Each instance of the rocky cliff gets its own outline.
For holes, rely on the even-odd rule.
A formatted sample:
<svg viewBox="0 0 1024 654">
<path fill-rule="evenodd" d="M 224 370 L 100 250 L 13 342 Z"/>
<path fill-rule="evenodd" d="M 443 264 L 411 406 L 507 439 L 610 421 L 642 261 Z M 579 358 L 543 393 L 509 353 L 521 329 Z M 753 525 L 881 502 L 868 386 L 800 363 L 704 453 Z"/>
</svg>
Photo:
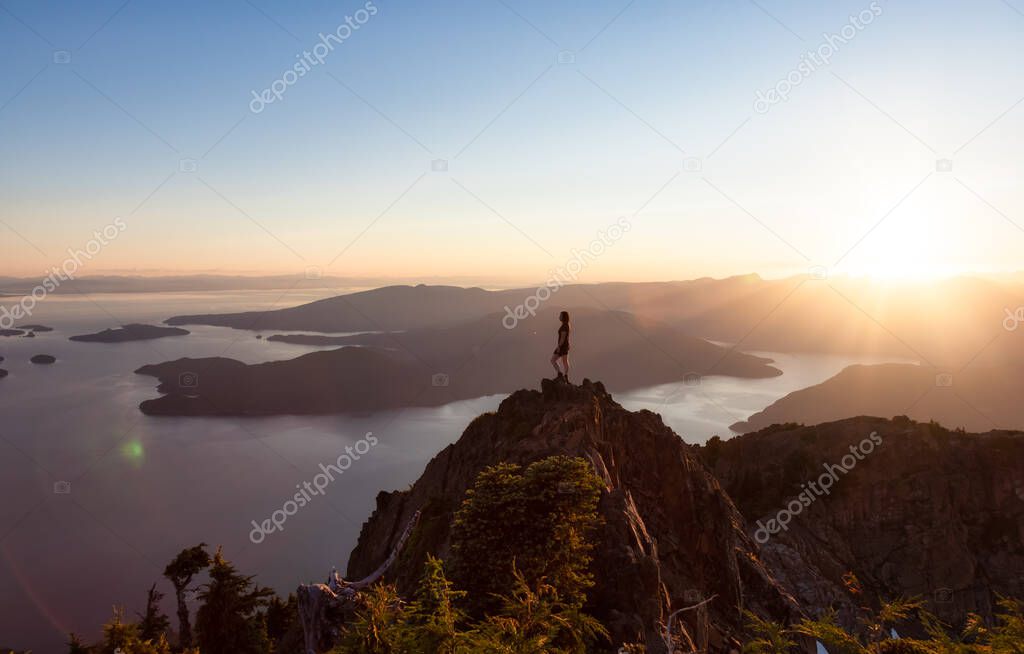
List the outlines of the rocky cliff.
<svg viewBox="0 0 1024 654">
<path fill-rule="evenodd" d="M 415 585 L 427 554 L 447 556 L 452 515 L 481 469 L 501 461 L 524 464 L 556 454 L 585 457 L 607 486 L 598 508 L 605 521 L 595 556 L 596 587 L 591 593 L 591 612 L 610 629 L 616 649 L 623 642 L 645 641 L 650 653 L 667 651 L 662 630 L 670 613 L 709 598 L 706 615 L 695 611 L 681 614 L 676 629 L 684 644 L 707 647 L 712 651 L 729 651 L 742 631 L 744 609 L 781 620 L 798 616 L 798 606 L 765 566 L 737 508 L 693 451 L 652 412 L 628 412 L 615 402 L 599 382 L 573 386 L 544 381 L 541 392 L 520 390 L 503 401 L 496 413 L 482 415 L 469 425 L 459 440 L 436 456 L 410 490 L 379 493 L 376 510 L 365 525 L 349 561 L 348 578 L 366 577 L 384 561 L 417 511 L 421 511 L 419 523 L 386 577 L 407 592 Z"/>
<path fill-rule="evenodd" d="M 703 457 L 746 518 L 768 568 L 790 590 L 809 613 L 833 605 L 843 608 L 847 622 L 854 614 L 842 586 L 845 572 L 857 574 L 870 600 L 876 597 L 921 596 L 939 617 L 958 626 L 970 610 L 990 620 L 997 595 L 1024 598 L 1024 434 L 1011 432 L 965 433 L 901 417 L 890 420 L 861 417 L 813 426 L 776 426 L 722 442 L 713 441 L 700 450 Z"/>
<path fill-rule="evenodd" d="M 678 609 L 708 600 L 705 612 L 682 613 L 674 632 L 685 651 L 729 652 L 745 636 L 741 609 L 784 622 L 837 609 L 843 625 L 854 628 L 860 607 L 899 597 L 921 596 L 944 621 L 957 627 L 971 611 L 991 620 L 997 595 L 1024 598 L 1024 434 L 1011 432 L 967 433 L 907 419 L 855 418 L 814 426 L 778 425 L 724 442 L 715 438 L 703 447 L 689 447 L 652 412 L 626 412 L 599 384 L 586 381 L 579 387 L 545 381 L 540 392 L 523 390 L 510 395 L 495 413 L 482 415 L 469 425 L 459 440 L 436 456 L 409 490 L 381 493 L 349 561 L 348 578 L 370 577 L 388 560 L 387 578 L 406 594 L 413 588 L 427 554 L 448 556 L 452 515 L 480 470 L 501 461 L 526 464 L 558 453 L 587 458 L 606 485 L 599 507 L 605 523 L 595 554 L 596 583 L 588 610 L 610 628 L 614 649 L 624 642 L 644 641 L 650 653 L 667 652 L 664 627 Z M 863 593 L 856 598 L 847 589 L 850 572 L 859 580 Z M 913 624 L 900 632 L 914 634 Z"/>
</svg>

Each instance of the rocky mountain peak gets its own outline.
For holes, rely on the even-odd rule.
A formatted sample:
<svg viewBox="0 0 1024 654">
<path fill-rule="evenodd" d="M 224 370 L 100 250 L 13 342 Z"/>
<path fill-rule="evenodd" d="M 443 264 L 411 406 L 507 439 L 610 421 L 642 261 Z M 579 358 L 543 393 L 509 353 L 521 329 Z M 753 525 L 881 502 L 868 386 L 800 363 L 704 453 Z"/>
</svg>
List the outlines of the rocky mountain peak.
<svg viewBox="0 0 1024 654">
<path fill-rule="evenodd" d="M 401 555 L 384 576 L 406 593 L 414 587 L 428 553 L 445 559 L 449 552 L 452 516 L 477 476 L 484 468 L 504 461 L 524 465 L 554 455 L 581 457 L 590 462 L 607 487 L 598 507 L 604 522 L 594 556 L 595 587 L 592 591 L 590 611 L 610 629 L 615 647 L 624 642 L 645 641 L 649 652 L 667 652 L 665 629 L 677 610 L 701 603 L 700 609 L 675 615 L 671 622 L 678 641 L 723 652 L 737 645 L 743 625 L 742 609 L 783 620 L 800 614 L 796 604 L 760 561 L 756 545 L 746 533 L 744 520 L 726 493 L 689 446 L 650 411 L 629 412 L 615 402 L 600 383 L 585 380 L 579 385 L 543 380 L 540 390 L 519 390 L 504 400 L 496 411 L 474 419 L 457 442 L 437 454 L 410 490 L 379 493 L 376 510 L 365 524 L 349 561 L 348 578 L 366 578 L 389 557 L 397 540 L 418 511 L 421 516 Z"/>
</svg>

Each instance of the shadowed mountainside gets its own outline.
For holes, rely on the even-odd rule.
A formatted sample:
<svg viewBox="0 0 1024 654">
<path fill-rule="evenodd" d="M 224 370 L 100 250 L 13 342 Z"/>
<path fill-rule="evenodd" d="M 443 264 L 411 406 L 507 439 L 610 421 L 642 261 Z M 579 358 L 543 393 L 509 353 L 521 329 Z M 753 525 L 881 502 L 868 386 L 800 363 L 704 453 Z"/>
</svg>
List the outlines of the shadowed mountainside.
<svg viewBox="0 0 1024 654">
<path fill-rule="evenodd" d="M 813 424 L 858 415 L 907 415 L 919 421 L 933 420 L 942 424 L 977 431 L 996 429 L 1024 428 L 1024 380 L 1020 363 L 1003 358 L 1001 366 L 978 363 L 956 373 L 930 367 L 906 364 L 853 365 L 820 384 L 790 393 L 744 421 L 733 424 L 730 428 L 739 432 L 761 429 L 773 424 L 794 422 Z"/>
<path fill-rule="evenodd" d="M 805 607 L 824 607 L 837 603 L 849 623 L 855 613 L 843 588 L 843 574 L 853 571 L 873 597 L 921 596 L 938 616 L 957 627 L 969 611 L 991 620 L 997 595 L 1024 598 L 1024 432 L 961 433 L 903 418 L 888 419 L 861 417 L 809 427 L 778 426 L 724 441 L 713 441 L 699 450 L 703 459 L 742 512 L 758 542 L 770 537 L 760 548 L 765 564 Z M 774 535 L 755 531 L 783 510 L 827 470 L 822 466 L 854 463 L 849 472 L 839 474 L 827 493 L 797 511 L 788 529 Z M 874 433 L 879 444 L 869 453 L 853 457 L 850 449 Z"/>
<path fill-rule="evenodd" d="M 554 310 L 538 314 L 536 323 L 506 330 L 499 314 L 445 329 L 426 329 L 390 334 L 363 334 L 329 339 L 335 344 L 356 346 L 307 354 L 291 360 L 249 365 L 223 358 L 185 359 L 141 367 L 136 372 L 157 377 L 164 397 L 141 403 L 145 413 L 175 415 L 249 415 L 363 412 L 406 406 L 434 406 L 462 399 L 509 392 L 552 372 L 547 359 L 556 342 L 554 328 L 538 334 L 531 325 L 558 326 Z M 645 324 L 625 313 L 579 310 L 573 341 L 573 370 L 606 378 L 611 389 L 623 390 L 682 380 L 690 373 L 728 375 L 749 378 L 765 378 L 782 374 L 766 359 L 745 354 L 690 337 L 662 324 Z"/>
</svg>

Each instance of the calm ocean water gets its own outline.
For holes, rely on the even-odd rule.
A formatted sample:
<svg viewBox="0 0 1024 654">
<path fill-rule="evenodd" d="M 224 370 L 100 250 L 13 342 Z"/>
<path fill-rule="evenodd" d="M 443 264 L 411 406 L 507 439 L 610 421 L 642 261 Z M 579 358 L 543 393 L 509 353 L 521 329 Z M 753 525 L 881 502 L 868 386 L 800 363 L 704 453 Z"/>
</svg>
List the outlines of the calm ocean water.
<svg viewBox="0 0 1024 654">
<path fill-rule="evenodd" d="M 174 314 L 283 308 L 320 298 L 323 293 L 262 291 L 222 293 L 115 294 L 49 297 L 39 305 L 31 320 L 57 329 L 34 338 L 0 338 L 0 366 L 11 373 L 0 386 L 0 646 L 34 649 L 37 654 L 63 651 L 68 631 L 94 638 L 115 604 L 126 606 L 130 615 L 141 609 L 148 586 L 158 580 L 165 564 L 181 549 L 203 541 L 217 547 L 244 572 L 285 594 L 303 582 L 324 579 L 333 565 L 343 570 L 362 523 L 372 511 L 377 491 L 408 487 L 431 457 L 458 437 L 473 416 L 496 408 L 502 397 L 485 397 L 428 409 L 411 409 L 358 417 L 292 417 L 228 419 L 146 417 L 137 410 L 141 401 L 155 396 L 156 379 L 133 374 L 138 366 L 182 357 L 225 356 L 250 363 L 291 358 L 319 348 L 256 340 L 253 333 L 213 327 L 189 327 L 191 336 L 121 344 L 73 343 L 67 337 L 130 322 L 158 323 Z M 766 381 L 711 377 L 694 386 L 671 384 L 618 395 L 626 408 L 656 410 L 687 442 L 702 442 L 713 434 L 730 435 L 727 426 L 794 390 L 823 381 L 851 363 L 872 361 L 832 356 L 766 354 L 786 374 Z M 297 492 L 296 485 L 308 481 L 371 431 L 378 443 L 260 544 L 250 542 L 251 522 L 267 519 Z M 28 363 L 33 354 L 53 354 L 59 361 L 50 367 Z M 159 585 L 170 596 L 169 583 Z"/>
</svg>

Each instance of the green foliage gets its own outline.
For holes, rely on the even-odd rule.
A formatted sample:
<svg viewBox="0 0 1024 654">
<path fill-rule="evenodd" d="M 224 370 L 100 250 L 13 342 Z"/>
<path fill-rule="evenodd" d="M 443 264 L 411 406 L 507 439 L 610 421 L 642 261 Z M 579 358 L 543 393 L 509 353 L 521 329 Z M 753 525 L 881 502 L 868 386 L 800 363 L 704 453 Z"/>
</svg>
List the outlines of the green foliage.
<svg viewBox="0 0 1024 654">
<path fill-rule="evenodd" d="M 261 612 L 268 604 L 273 591 L 256 585 L 252 582 L 253 577 L 240 575 L 233 566 L 225 560 L 219 548 L 209 569 L 209 582 L 201 587 L 199 597 L 203 603 L 196 615 L 197 642 L 203 654 L 264 654 L 270 650 L 270 646 L 265 615 Z"/>
<path fill-rule="evenodd" d="M 294 594 L 289 594 L 286 600 L 282 601 L 280 597 L 275 596 L 271 598 L 267 606 L 266 615 L 267 633 L 272 642 L 278 645 L 293 636 L 301 629 L 299 618 L 297 598 Z M 281 651 L 282 647 L 276 646 L 275 651 Z"/>
<path fill-rule="evenodd" d="M 500 610 L 475 624 L 464 627 L 464 615 L 453 603 L 464 595 L 454 590 L 446 578 L 440 560 L 429 559 L 414 601 L 407 606 L 403 605 L 393 586 L 378 584 L 363 595 L 363 607 L 349 625 L 336 652 L 350 654 L 584 654 L 591 642 L 608 636 L 603 626 L 576 606 L 560 601 L 556 588 L 541 581 L 532 587 L 518 570 L 513 570 L 514 586 L 509 594 L 499 597 Z"/>
<path fill-rule="evenodd" d="M 200 648 L 180 643 L 173 651 L 180 654 L 297 654 L 302 651 L 297 602 L 293 594 L 283 601 L 270 590 L 253 584 L 252 577 L 240 575 L 224 558 L 219 549 L 212 560 L 205 550 L 205 544 L 183 550 L 165 569 L 165 574 L 174 585 L 186 625 L 190 617 L 183 600 L 195 575 L 209 566 L 209 582 L 201 587 L 199 597 L 202 603 L 195 618 Z M 75 633 L 69 636 L 68 651 L 73 654 L 171 654 L 172 650 L 167 639 L 169 620 L 158 608 L 164 596 L 153 584 L 148 590 L 146 607 L 137 624 L 126 622 L 124 609 L 115 607 L 113 617 L 103 628 L 103 640 L 97 645 L 86 645 Z"/>
<path fill-rule="evenodd" d="M 394 585 L 376 584 L 361 595 L 362 608 L 346 628 L 340 645 L 334 652 L 349 654 L 397 654 L 403 650 L 398 649 L 406 613 Z"/>
<path fill-rule="evenodd" d="M 1004 598 L 998 602 L 1003 612 L 999 615 L 1000 623 L 993 631 L 989 638 L 993 651 L 1002 654 L 1024 654 L 1024 601 Z"/>
<path fill-rule="evenodd" d="M 466 613 L 455 605 L 467 595 L 464 591 L 455 590 L 445 574 L 442 561 L 429 555 L 414 599 L 408 607 L 399 637 L 403 651 L 418 652 L 435 652 L 439 654 L 454 654 L 461 650 L 465 635 L 459 630 L 466 620 Z"/>
<path fill-rule="evenodd" d="M 196 546 L 182 550 L 165 568 L 163 575 L 169 580 L 176 589 L 186 587 L 194 576 L 209 566 L 211 562 L 210 555 L 205 551 L 206 543 L 201 543 Z"/>
<path fill-rule="evenodd" d="M 114 607 L 112 620 L 103 626 L 103 642 L 96 651 L 100 654 L 170 654 L 171 650 L 165 636 L 161 633 L 156 639 L 144 639 L 140 634 L 139 625 L 124 622 L 124 609 L 120 607 Z M 75 646 L 82 651 L 90 651 L 82 647 L 78 642 Z"/>
<path fill-rule="evenodd" d="M 703 446 L 699 451 L 706 465 L 712 468 L 715 466 L 721 455 L 723 447 L 723 441 L 719 435 L 713 435 Z"/>
<path fill-rule="evenodd" d="M 922 603 L 917 600 L 898 600 L 883 604 L 879 612 L 870 612 L 862 624 L 863 629 L 856 634 L 851 633 L 837 624 L 835 613 L 829 613 L 817 620 L 805 619 L 789 630 L 774 622 L 761 619 L 748 613 L 748 628 L 755 637 L 744 646 L 744 654 L 789 654 L 797 652 L 795 644 L 786 634 L 806 636 L 822 642 L 831 654 L 1024 654 L 1024 601 L 1003 599 L 998 603 L 1002 610 L 994 627 L 988 629 L 978 615 L 970 614 L 964 629 L 959 635 L 951 635 L 946 625 L 922 608 Z M 892 624 L 911 620 L 916 615 L 926 635 L 924 639 L 909 638 L 895 639 L 889 635 Z"/>
<path fill-rule="evenodd" d="M 586 460 L 552 456 L 525 468 L 503 463 L 481 472 L 455 516 L 452 531 L 452 558 L 460 575 L 455 584 L 447 578 L 442 561 L 429 556 L 412 602 L 404 605 L 393 586 L 377 585 L 361 595 L 362 607 L 346 629 L 337 652 L 368 654 L 487 654 L 585 654 L 598 639 L 607 638 L 605 627 L 583 611 L 587 590 L 594 584 L 589 572 L 593 532 L 599 523 L 597 505 L 603 485 Z"/>
<path fill-rule="evenodd" d="M 463 614 L 448 603 L 458 592 L 452 591 L 446 580 L 438 585 L 436 576 L 428 582 L 426 577 L 433 574 L 428 563 L 428 572 L 420 589 L 420 597 L 432 594 L 428 589 L 441 590 L 442 601 L 433 605 L 403 606 L 393 586 L 377 584 L 364 595 L 362 609 L 347 627 L 341 643 L 335 652 L 349 654 L 585 654 L 590 643 L 607 636 L 607 632 L 599 622 L 574 605 L 561 602 L 554 588 L 542 582 L 532 589 L 521 574 L 515 571 L 516 586 L 510 594 L 499 598 L 502 607 L 495 613 L 472 625 L 463 625 Z"/>
<path fill-rule="evenodd" d="M 592 535 L 600 521 L 596 509 L 603 484 L 584 459 L 555 456 L 533 463 L 524 470 L 520 466 L 502 463 L 481 472 L 456 513 L 452 528 L 452 573 L 457 586 L 468 592 L 468 606 L 471 614 L 477 617 L 501 607 L 500 596 L 517 583 L 513 568 L 517 566 L 530 587 L 535 587 L 541 579 L 555 590 L 562 602 L 582 608 L 587 591 L 594 583 L 589 571 L 593 546 Z"/>
<path fill-rule="evenodd" d="M 90 654 L 90 649 L 83 643 L 78 635 L 73 632 L 69 634 L 68 648 L 68 654 Z"/>
<path fill-rule="evenodd" d="M 817 620 L 804 619 L 793 628 L 794 633 L 810 637 L 822 642 L 831 654 L 866 654 L 868 650 L 857 637 L 847 631 L 837 623 L 836 614 L 832 610 Z"/>
<path fill-rule="evenodd" d="M 145 612 L 140 616 L 141 620 L 139 626 L 140 637 L 144 640 L 156 640 L 165 635 L 170 625 L 168 617 L 160 611 L 159 605 L 165 594 L 157 590 L 155 582 L 147 592 L 147 598 Z"/>
<path fill-rule="evenodd" d="M 743 654 L 788 654 L 796 645 L 795 641 L 789 638 L 786 630 L 782 625 L 762 619 L 748 611 L 743 612 L 748 620 L 749 629 L 758 636 L 747 642 L 743 648 Z"/>
<path fill-rule="evenodd" d="M 878 643 L 874 649 L 875 654 L 930 654 L 930 650 L 924 647 L 916 641 L 905 639 L 887 639 Z"/>
<path fill-rule="evenodd" d="M 514 586 L 509 594 L 500 597 L 501 609 L 499 613 L 485 618 L 470 635 L 470 652 L 486 654 L 586 654 L 589 644 L 600 638 L 607 638 L 607 631 L 598 621 L 582 612 L 578 605 L 562 601 L 556 588 L 541 580 L 531 585 L 523 574 L 513 569 Z"/>
<path fill-rule="evenodd" d="M 758 434 L 765 436 L 779 432 L 792 431 L 804 427 L 803 423 L 789 422 L 784 423 L 775 423 L 756 432 Z"/>
</svg>

